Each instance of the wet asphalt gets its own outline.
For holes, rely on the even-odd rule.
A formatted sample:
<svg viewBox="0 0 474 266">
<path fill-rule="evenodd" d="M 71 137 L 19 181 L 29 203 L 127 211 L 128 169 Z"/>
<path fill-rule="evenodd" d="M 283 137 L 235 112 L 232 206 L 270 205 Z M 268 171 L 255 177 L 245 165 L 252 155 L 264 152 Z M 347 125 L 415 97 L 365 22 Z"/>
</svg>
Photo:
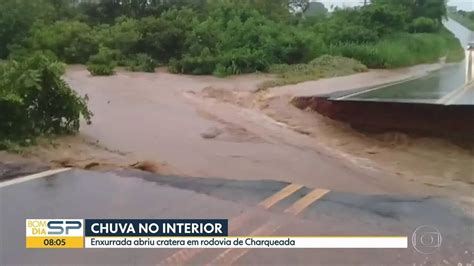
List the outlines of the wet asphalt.
<svg viewBox="0 0 474 266">
<path fill-rule="evenodd" d="M 401 235 L 409 237 L 409 248 L 401 250 L 378 249 L 340 250 L 323 249 L 315 250 L 302 249 L 292 250 L 252 250 L 240 258 L 235 264 L 240 265 L 331 265 L 375 264 L 380 265 L 466 265 L 474 263 L 474 222 L 467 213 L 455 207 L 448 199 L 432 197 L 409 197 L 402 195 L 361 195 L 332 190 L 322 198 L 309 206 L 297 217 L 291 217 L 282 211 L 315 188 L 303 187 L 268 210 L 257 207 L 258 203 L 286 187 L 288 183 L 268 180 L 244 181 L 189 177 L 164 176 L 138 171 L 122 171 L 102 173 L 79 170 L 72 170 L 56 175 L 37 179 L 0 188 L 0 265 L 51 264 L 115 265 L 160 264 L 177 251 L 172 249 L 134 250 L 34 250 L 25 248 L 25 218 L 77 218 L 81 219 L 104 218 L 148 218 L 152 219 L 181 218 L 220 218 L 231 219 L 249 211 L 255 216 L 235 234 L 248 235 L 257 227 L 269 221 L 279 222 L 283 225 L 274 235 L 362 235 Z M 441 247 L 432 254 L 422 255 L 412 247 L 411 237 L 415 229 L 422 225 L 429 225 L 438 229 L 442 236 Z M 185 263 L 199 265 L 211 262 L 223 250 L 206 250 Z"/>
</svg>

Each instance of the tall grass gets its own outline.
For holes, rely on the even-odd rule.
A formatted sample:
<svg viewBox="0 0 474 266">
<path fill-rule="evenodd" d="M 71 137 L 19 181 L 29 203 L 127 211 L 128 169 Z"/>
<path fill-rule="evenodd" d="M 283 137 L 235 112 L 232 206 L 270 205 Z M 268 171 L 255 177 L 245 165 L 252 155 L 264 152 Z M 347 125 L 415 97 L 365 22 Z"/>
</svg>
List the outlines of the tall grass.
<svg viewBox="0 0 474 266">
<path fill-rule="evenodd" d="M 446 56 L 448 62 L 460 61 L 463 57 L 463 50 L 457 39 L 451 34 L 443 30 L 438 33 L 418 33 L 412 34 L 406 33 L 402 33 L 385 38 L 373 44 L 358 44 L 348 43 L 330 46 L 330 53 L 336 55 L 357 59 L 370 68 L 392 68 L 403 67 L 417 64 L 437 62 L 441 57 Z"/>
<path fill-rule="evenodd" d="M 446 61 L 449 62 L 459 62 L 463 60 L 465 56 L 465 52 L 464 48 L 460 42 L 459 39 L 455 38 L 453 34 L 447 30 L 445 29 L 443 33 L 442 33 L 445 37 L 447 48 L 447 55 Z"/>
<path fill-rule="evenodd" d="M 290 65 L 286 64 L 275 64 L 270 67 L 269 72 L 277 75 L 277 79 L 264 82 L 259 85 L 259 90 L 267 89 L 267 88 L 286 85 L 290 84 L 294 84 L 306 81 L 348 75 L 367 71 L 367 67 L 358 61 L 354 59 L 337 56 L 323 55 L 305 64 L 294 64 Z"/>
</svg>

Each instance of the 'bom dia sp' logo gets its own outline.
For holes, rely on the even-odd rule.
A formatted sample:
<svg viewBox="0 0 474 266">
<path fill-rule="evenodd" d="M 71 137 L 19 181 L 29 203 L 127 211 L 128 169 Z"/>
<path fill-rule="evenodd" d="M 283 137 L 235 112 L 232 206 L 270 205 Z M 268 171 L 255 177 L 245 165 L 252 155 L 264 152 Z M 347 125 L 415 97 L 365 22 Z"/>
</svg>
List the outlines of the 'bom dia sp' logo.
<svg viewBox="0 0 474 266">
<path fill-rule="evenodd" d="M 82 236 L 83 230 L 83 220 L 61 219 L 29 219 L 26 221 L 27 229 L 27 235 L 36 236 L 63 236 L 74 235 L 80 232 Z"/>
<path fill-rule="evenodd" d="M 26 219 L 26 248 L 78 248 L 83 247 L 84 227 L 84 221 L 81 219 Z"/>
</svg>

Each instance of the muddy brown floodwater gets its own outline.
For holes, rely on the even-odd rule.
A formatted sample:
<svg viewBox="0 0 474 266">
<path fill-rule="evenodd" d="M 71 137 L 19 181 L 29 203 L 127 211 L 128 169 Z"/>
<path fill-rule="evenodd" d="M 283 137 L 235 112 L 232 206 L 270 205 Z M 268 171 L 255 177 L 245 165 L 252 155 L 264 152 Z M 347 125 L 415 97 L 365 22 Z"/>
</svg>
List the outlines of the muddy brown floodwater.
<svg viewBox="0 0 474 266">
<path fill-rule="evenodd" d="M 234 179 L 268 179 L 288 181 L 314 187 L 368 194 L 393 193 L 424 195 L 444 195 L 472 199 L 473 169 L 473 153 L 442 140 L 427 138 L 412 138 L 399 133 L 391 133 L 369 136 L 312 112 L 300 110 L 288 104 L 292 96 L 305 94 L 331 91 L 338 87 L 367 86 L 408 78 L 439 67 L 432 65 L 394 71 L 372 71 L 345 77 L 309 82 L 257 92 L 258 84 L 273 77 L 266 75 L 243 75 L 224 79 L 206 76 L 173 75 L 161 69 L 156 73 L 133 73 L 122 71 L 111 77 L 91 77 L 83 66 L 73 66 L 68 69 L 66 79 L 72 87 L 82 95 L 88 94 L 90 108 L 95 114 L 92 125 L 82 125 L 80 137 L 107 150 L 111 156 L 136 160 L 149 160 L 161 162 L 173 174 L 202 177 L 214 177 Z M 94 149 L 89 149 L 87 158 L 94 158 Z M 98 160 L 105 160 L 103 152 L 97 155 Z"/>
</svg>

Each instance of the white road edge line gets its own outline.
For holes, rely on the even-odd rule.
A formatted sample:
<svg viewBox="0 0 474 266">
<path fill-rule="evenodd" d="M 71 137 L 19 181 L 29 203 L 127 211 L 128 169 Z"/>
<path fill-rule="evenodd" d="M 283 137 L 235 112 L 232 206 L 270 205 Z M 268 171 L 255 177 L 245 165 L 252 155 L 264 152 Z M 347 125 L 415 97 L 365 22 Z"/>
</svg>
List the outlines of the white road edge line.
<svg viewBox="0 0 474 266">
<path fill-rule="evenodd" d="M 456 96 L 463 92 L 465 88 L 465 84 L 455 89 L 446 95 L 436 101 L 437 104 L 441 104 L 448 105 L 448 102 L 452 99 L 458 97 Z"/>
<path fill-rule="evenodd" d="M 363 90 L 356 92 L 343 96 L 335 98 L 335 100 L 344 100 L 348 98 L 362 94 L 373 91 L 385 88 L 390 86 L 395 85 L 414 80 L 424 77 L 423 76 L 422 74 L 421 76 L 417 76 L 411 77 L 404 79 L 398 81 L 390 82 L 383 84 L 373 86 L 369 86 L 364 90 Z"/>
<path fill-rule="evenodd" d="M 6 187 L 12 185 L 21 183 L 29 181 L 36 179 L 45 177 L 61 173 L 67 171 L 71 170 L 71 168 L 61 168 L 59 169 L 54 169 L 30 175 L 12 179 L 6 181 L 0 182 L 0 188 Z"/>
<path fill-rule="evenodd" d="M 472 85 L 472 83 L 470 84 L 466 84 L 466 86 L 463 91 L 455 95 L 450 99 L 446 102 L 446 105 L 449 105 L 454 104 L 460 100 L 462 96 L 471 90 L 474 90 L 474 86 L 470 86 Z"/>
<path fill-rule="evenodd" d="M 474 82 L 468 82 L 470 83 L 466 83 L 459 87 L 454 90 L 437 101 L 435 102 L 438 104 L 450 105 L 456 102 L 465 92 L 470 90 L 470 89 L 474 88 Z"/>
</svg>

